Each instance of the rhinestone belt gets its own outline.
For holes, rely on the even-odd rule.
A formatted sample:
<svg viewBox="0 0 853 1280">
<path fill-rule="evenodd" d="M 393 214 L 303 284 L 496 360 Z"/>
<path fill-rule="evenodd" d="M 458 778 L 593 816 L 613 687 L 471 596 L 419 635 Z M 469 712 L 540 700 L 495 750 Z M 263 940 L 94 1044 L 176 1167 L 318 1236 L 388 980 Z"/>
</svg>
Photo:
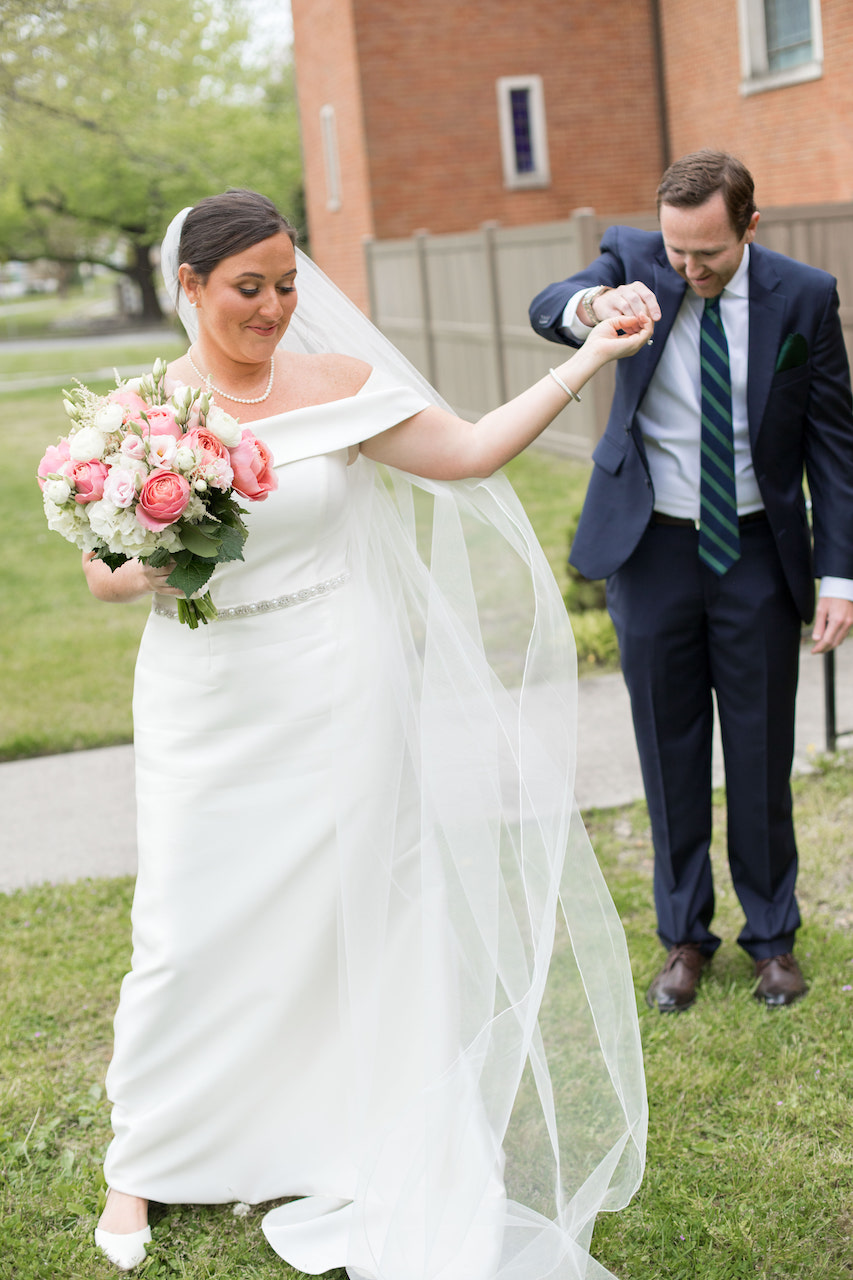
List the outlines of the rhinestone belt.
<svg viewBox="0 0 853 1280">
<path fill-rule="evenodd" d="M 269 599 L 231 607 L 219 608 L 217 621 L 262 614 L 288 608 L 314 598 L 329 594 L 345 584 L 350 578 L 350 573 L 346 571 L 337 576 L 292 593 Z M 163 602 L 166 598 L 155 596 L 152 611 L 159 616 L 177 619 L 177 605 L 171 607 Z"/>
</svg>

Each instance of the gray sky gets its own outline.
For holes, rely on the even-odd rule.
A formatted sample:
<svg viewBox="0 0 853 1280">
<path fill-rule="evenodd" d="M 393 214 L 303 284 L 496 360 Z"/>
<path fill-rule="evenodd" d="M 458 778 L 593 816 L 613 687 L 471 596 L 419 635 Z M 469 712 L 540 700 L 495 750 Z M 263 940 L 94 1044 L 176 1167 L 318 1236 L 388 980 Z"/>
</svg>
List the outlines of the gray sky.
<svg viewBox="0 0 853 1280">
<path fill-rule="evenodd" d="M 292 43 L 292 26 L 290 5 L 289 0 L 243 0 L 244 7 L 249 14 L 254 33 L 249 45 L 254 45 L 266 60 L 270 53 L 277 55 L 290 47 Z"/>
</svg>

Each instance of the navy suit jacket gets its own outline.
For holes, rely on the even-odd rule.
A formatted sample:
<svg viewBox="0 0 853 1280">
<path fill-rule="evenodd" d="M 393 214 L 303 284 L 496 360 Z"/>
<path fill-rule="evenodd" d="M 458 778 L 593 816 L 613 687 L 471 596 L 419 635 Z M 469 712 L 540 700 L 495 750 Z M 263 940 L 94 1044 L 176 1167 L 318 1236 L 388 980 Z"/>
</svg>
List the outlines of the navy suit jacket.
<svg viewBox="0 0 853 1280">
<path fill-rule="evenodd" d="M 753 243 L 750 247 L 747 412 L 754 470 L 789 588 L 804 621 L 814 614 L 814 576 L 853 578 L 853 414 L 848 363 L 839 317 L 835 278 Z M 577 290 L 602 283 L 614 287 L 639 279 L 654 291 L 662 310 L 652 345 L 617 363 L 615 392 L 607 427 L 593 454 L 594 468 L 569 560 L 586 578 L 608 577 L 631 556 L 649 522 L 654 504 L 652 482 L 636 416 L 688 286 L 668 263 L 661 234 L 614 225 L 601 241 L 601 256 L 587 269 L 542 291 L 529 307 L 532 327 L 548 340 L 576 345 L 559 330 L 565 304 Z M 813 549 L 803 489 L 804 469 L 812 502 Z M 793 344 L 792 368 L 779 355 L 791 335 L 801 335 Z"/>
</svg>

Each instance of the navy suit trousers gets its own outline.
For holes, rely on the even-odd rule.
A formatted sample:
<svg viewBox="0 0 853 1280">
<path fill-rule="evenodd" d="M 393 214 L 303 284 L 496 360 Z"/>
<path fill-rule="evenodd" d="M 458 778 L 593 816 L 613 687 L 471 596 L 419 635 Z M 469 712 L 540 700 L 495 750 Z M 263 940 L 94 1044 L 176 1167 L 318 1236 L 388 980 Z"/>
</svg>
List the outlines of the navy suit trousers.
<svg viewBox="0 0 853 1280">
<path fill-rule="evenodd" d="M 607 603 L 618 636 L 623 671 L 629 692 L 652 829 L 655 854 L 654 889 L 660 939 L 667 947 L 690 941 L 710 955 L 720 943 L 710 926 L 715 909 L 710 860 L 713 693 L 717 702 L 726 775 L 729 862 L 733 884 L 747 919 L 738 941 L 755 960 L 790 951 L 800 919 L 794 891 L 797 867 L 790 786 L 801 622 L 785 579 L 767 520 L 741 526 L 742 558 L 720 578 L 698 559 L 698 533 L 692 528 L 651 523 L 630 559 L 607 580 Z"/>
</svg>

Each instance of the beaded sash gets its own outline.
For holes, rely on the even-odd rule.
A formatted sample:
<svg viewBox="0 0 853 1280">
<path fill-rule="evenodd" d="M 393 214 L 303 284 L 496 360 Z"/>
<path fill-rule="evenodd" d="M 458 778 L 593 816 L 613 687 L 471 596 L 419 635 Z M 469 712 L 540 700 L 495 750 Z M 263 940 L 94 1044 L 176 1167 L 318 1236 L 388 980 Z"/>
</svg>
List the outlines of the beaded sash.
<svg viewBox="0 0 853 1280">
<path fill-rule="evenodd" d="M 329 594 L 345 584 L 351 578 L 348 570 L 335 577 L 288 594 L 265 600 L 230 607 L 218 608 L 217 622 L 241 617 L 257 615 L 288 608 L 314 598 Z M 155 596 L 151 611 L 159 616 L 177 619 L 177 604 L 171 605 L 165 602 L 171 598 Z"/>
</svg>

